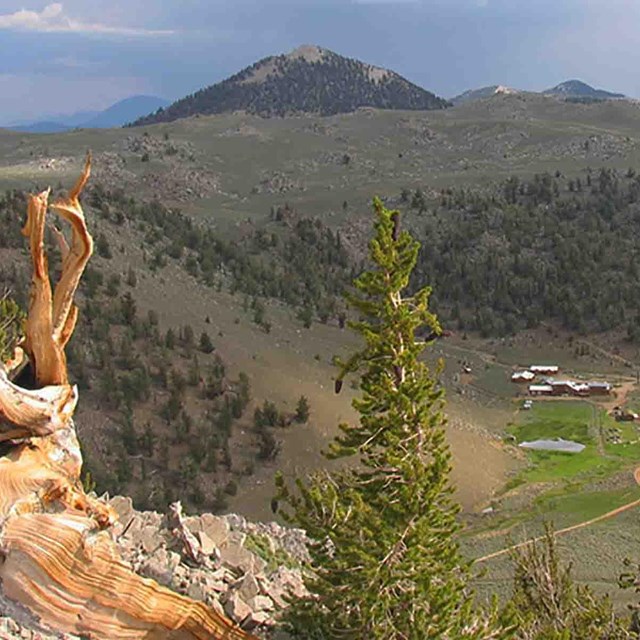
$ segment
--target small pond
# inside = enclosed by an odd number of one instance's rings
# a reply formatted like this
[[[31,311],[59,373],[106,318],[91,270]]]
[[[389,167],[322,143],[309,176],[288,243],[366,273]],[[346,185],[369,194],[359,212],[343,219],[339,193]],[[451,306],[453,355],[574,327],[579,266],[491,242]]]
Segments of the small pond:
[[[565,440],[560,438],[561,439],[549,440],[538,440],[530,442],[524,442],[519,445],[522,448],[538,450],[555,451],[573,453],[579,453],[585,449],[585,445],[572,441]]]

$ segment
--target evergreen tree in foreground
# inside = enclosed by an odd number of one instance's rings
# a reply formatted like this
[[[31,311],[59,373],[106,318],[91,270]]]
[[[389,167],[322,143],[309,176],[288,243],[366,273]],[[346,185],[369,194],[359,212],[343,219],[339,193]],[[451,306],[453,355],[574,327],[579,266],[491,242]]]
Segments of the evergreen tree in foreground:
[[[346,298],[361,320],[349,324],[363,339],[365,346],[342,365],[336,389],[346,374],[359,372],[361,396],[352,403],[361,416],[359,425],[340,424],[341,434],[333,443],[328,457],[358,456],[360,462],[347,471],[317,474],[307,481],[297,480],[297,491],[290,491],[280,475],[277,479],[279,497],[290,506],[284,517],[306,530],[315,543],[312,549],[313,573],[307,585],[314,596],[294,603],[287,613],[286,627],[294,636],[311,639],[450,640],[461,638],[507,638],[510,634],[498,626],[493,611],[480,619],[474,615],[466,585],[468,572],[455,541],[458,507],[452,499],[449,446],[445,443],[442,388],[419,356],[426,345],[415,340],[415,330],[426,325],[433,332],[439,332],[438,319],[428,310],[429,287],[403,298],[420,246],[407,232],[399,232],[399,212],[390,211],[375,199],[375,236],[369,245],[372,268],[355,280],[355,292]]]
[[[510,603],[518,629],[517,640],[638,640],[638,633],[629,630],[628,621],[615,615],[612,602],[608,596],[597,595],[587,586],[575,584],[572,575],[572,566],[561,563],[557,549],[555,536],[551,525],[546,523],[543,540],[534,540],[520,549],[515,550],[512,555],[515,570],[513,594]]]

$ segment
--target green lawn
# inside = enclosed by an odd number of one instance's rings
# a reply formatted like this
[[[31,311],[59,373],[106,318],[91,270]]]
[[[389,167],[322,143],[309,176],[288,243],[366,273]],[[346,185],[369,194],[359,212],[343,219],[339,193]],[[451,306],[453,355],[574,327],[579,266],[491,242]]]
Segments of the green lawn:
[[[594,410],[589,403],[582,401],[534,401],[531,410],[519,412],[518,421],[511,431],[519,443],[541,439],[555,439],[559,438],[575,441],[587,445],[594,442],[590,427],[593,418]]]
[[[519,443],[544,439],[555,439],[560,438],[585,444],[585,449],[579,453],[572,453],[532,450],[526,451],[531,465],[522,473],[521,478],[528,482],[581,481],[605,477],[625,466],[625,461],[640,453],[640,445],[605,445],[605,456],[600,452],[597,445],[597,425],[595,420],[596,416],[606,429],[616,423],[602,410],[595,409],[593,405],[585,401],[548,400],[542,401],[534,401],[531,410],[519,412],[517,421],[509,430]]]
[[[588,445],[581,453],[569,453],[546,451],[529,451],[529,458],[532,464],[523,474],[528,482],[551,482],[565,480],[591,479],[605,477],[619,469],[622,465],[620,460],[613,458],[605,458],[599,454],[595,445]]]

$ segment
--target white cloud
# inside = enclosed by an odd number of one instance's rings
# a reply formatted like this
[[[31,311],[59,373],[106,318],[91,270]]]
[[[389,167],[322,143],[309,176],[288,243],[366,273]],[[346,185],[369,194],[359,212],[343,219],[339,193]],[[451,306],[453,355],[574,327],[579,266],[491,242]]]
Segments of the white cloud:
[[[155,30],[131,27],[112,26],[100,23],[94,23],[84,22],[70,18],[64,12],[62,3],[54,3],[47,5],[41,12],[24,9],[8,14],[0,14],[0,30],[31,31],[49,33],[63,32],[72,33],[89,33],[109,35],[144,36],[151,36],[168,35],[175,32],[167,30]]]

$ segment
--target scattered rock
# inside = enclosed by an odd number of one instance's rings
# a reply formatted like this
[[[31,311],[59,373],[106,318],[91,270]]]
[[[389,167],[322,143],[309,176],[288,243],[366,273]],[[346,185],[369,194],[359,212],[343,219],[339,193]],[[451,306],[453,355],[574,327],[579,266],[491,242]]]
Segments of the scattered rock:
[[[240,624],[253,613],[252,609],[249,606],[237,593],[233,593],[228,599],[225,604],[224,609],[226,613],[231,619]]]
[[[209,514],[184,518],[179,507],[173,504],[167,515],[135,511],[130,498],[117,496],[111,499],[110,504],[119,516],[120,522],[115,531],[118,546],[124,560],[137,572],[189,597],[205,602],[259,636],[275,625],[279,612],[288,606],[290,599],[307,595],[302,576],[302,565],[309,560],[307,537],[302,530],[285,528],[275,523],[253,523],[238,515],[216,516]],[[36,621],[0,595],[0,640],[81,640],[75,636],[53,633],[40,628]],[[260,540],[260,556],[246,546],[249,539]]]
[[[252,573],[247,573],[238,582],[236,588],[237,593],[247,602],[254,598],[260,594],[260,586]]]
[[[273,600],[267,596],[261,595],[257,595],[247,601],[247,603],[252,610],[256,612],[269,612],[274,610],[275,606]]]

